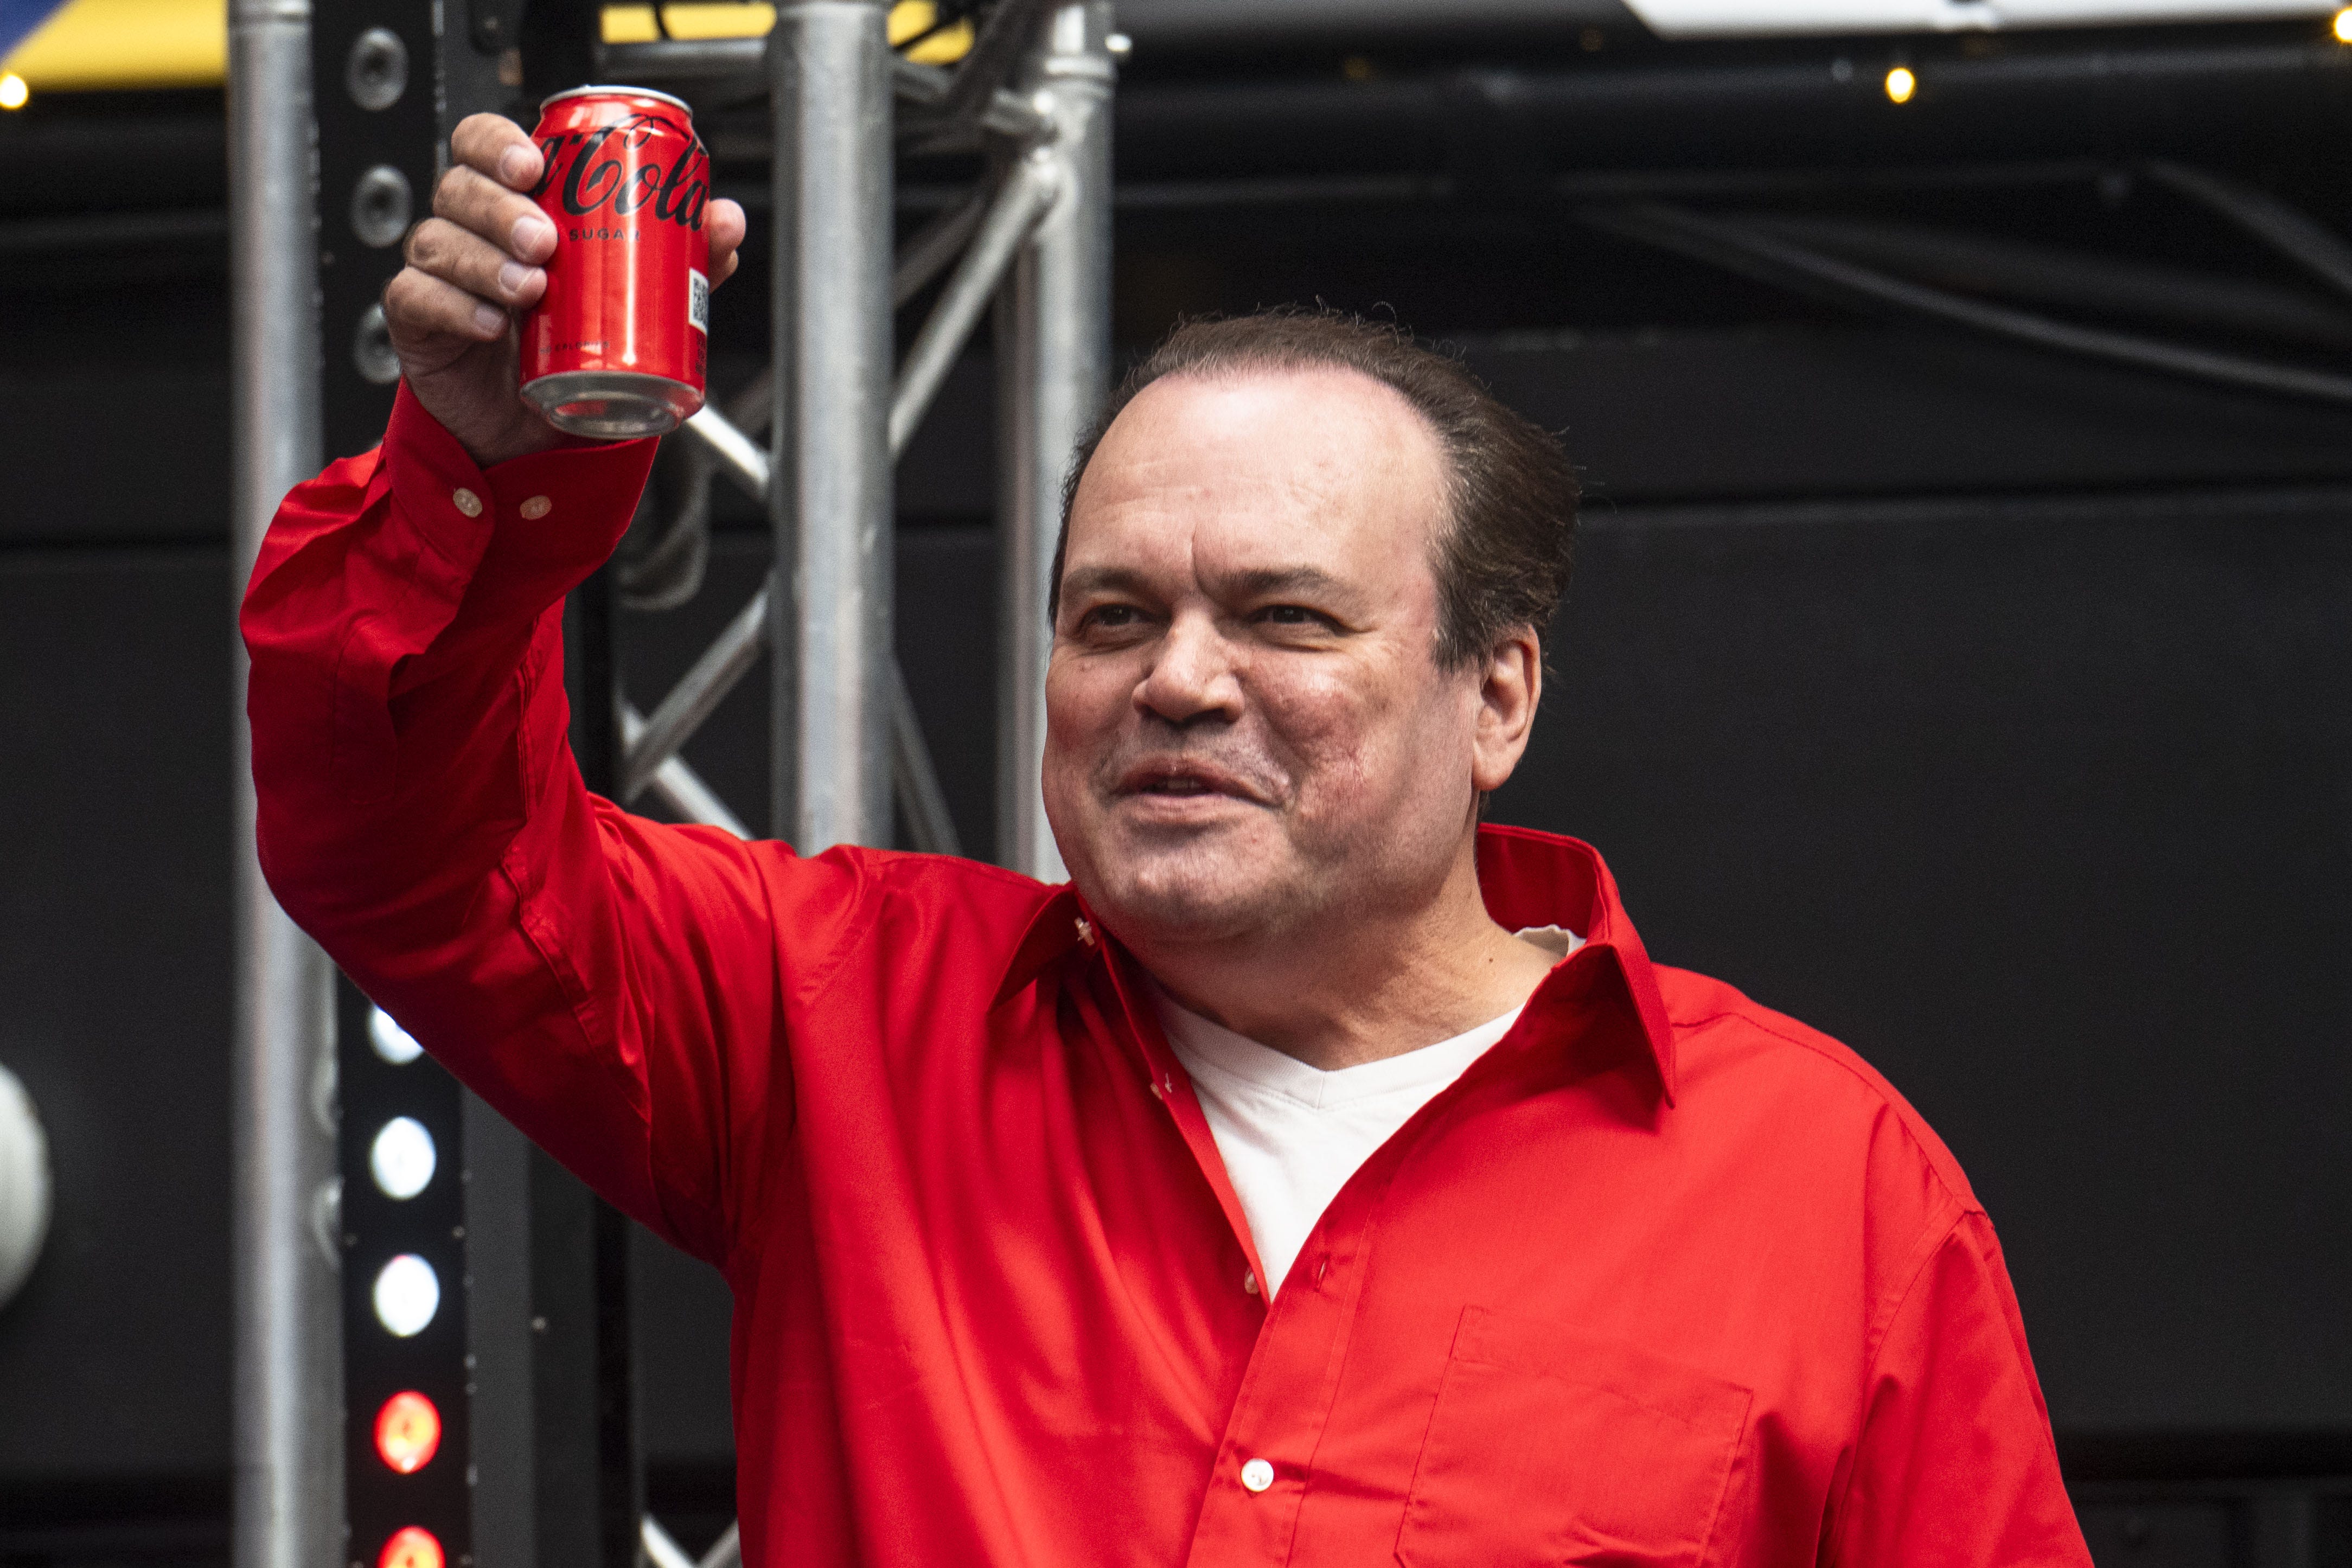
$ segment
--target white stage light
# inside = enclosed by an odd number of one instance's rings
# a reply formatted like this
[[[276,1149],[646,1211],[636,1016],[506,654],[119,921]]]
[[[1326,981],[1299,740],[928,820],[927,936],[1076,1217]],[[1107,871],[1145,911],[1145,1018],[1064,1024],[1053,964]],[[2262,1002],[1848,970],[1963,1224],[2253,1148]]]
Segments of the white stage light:
[[[5,1306],[23,1285],[41,1252],[51,1216],[51,1171],[47,1142],[31,1100],[19,1081],[5,1068],[0,1068],[0,1306]]]
[[[378,1318],[387,1331],[399,1337],[411,1337],[430,1324],[437,1311],[441,1294],[437,1276],[429,1263],[415,1254],[401,1254],[389,1260],[379,1273],[373,1286],[373,1300]]]
[[[394,1199],[404,1200],[415,1197],[430,1183],[437,1164],[436,1147],[428,1130],[413,1117],[398,1116],[386,1123],[374,1137],[370,1153],[370,1168],[380,1189]]]
[[[372,1009],[370,1019],[370,1038],[374,1051],[383,1061],[394,1065],[404,1065],[422,1055],[422,1047],[381,1007]]]

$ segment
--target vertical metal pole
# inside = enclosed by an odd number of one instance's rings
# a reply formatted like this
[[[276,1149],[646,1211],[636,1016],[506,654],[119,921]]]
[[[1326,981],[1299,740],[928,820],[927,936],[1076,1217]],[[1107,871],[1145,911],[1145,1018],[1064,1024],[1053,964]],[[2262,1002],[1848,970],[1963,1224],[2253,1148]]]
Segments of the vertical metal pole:
[[[343,1515],[333,1085],[334,997],[331,967],[278,908],[259,873],[254,845],[255,800],[244,706],[247,666],[239,646],[234,663],[235,912],[237,963],[234,1059],[235,1559],[239,1568],[329,1568],[342,1562]],[[317,311],[310,0],[234,0],[230,16],[228,100],[233,302],[233,588],[240,596],[263,533],[282,495],[320,465],[320,353]]]
[[[538,1546],[541,1568],[629,1568],[637,1562],[644,1501],[630,1312],[630,1222],[542,1155],[534,1157],[530,1197],[533,1317],[550,1325],[538,1334],[533,1391],[537,1424]],[[621,743],[615,697],[614,570],[608,563],[583,582],[567,603],[565,659],[572,706],[572,747],[584,783],[594,794],[616,796]]]
[[[772,830],[809,855],[838,843],[887,844],[891,830],[892,476],[886,435],[891,389],[892,59],[886,35],[887,0],[805,0],[781,7],[768,45],[775,132],[773,302],[775,384],[770,499],[778,581],[772,595]]]
[[[1001,456],[999,513],[1001,576],[997,774],[997,858],[1003,864],[1051,883],[1067,875],[1044,813],[1040,778],[1045,739],[1044,681],[1052,632],[1045,611],[1064,478],[1074,448],[1105,400],[1109,367],[1111,165],[1109,99],[1115,73],[1108,44],[1112,17],[1108,0],[1082,0],[1048,10],[1017,86],[1051,100],[1056,128],[1049,149],[1061,163],[1061,198],[1023,251],[997,317]]]

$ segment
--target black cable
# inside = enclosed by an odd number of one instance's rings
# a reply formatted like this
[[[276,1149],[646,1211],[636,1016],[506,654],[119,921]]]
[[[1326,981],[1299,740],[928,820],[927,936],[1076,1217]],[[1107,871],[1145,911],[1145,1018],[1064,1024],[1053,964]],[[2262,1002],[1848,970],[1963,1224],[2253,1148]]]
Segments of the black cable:
[[[2352,246],[2295,207],[2267,193],[2202,170],[2160,160],[2147,165],[2146,173],[2165,186],[2200,204],[2272,247],[2341,293],[2352,296]]]
[[[1891,309],[2073,355],[2276,395],[2352,405],[2352,378],[2069,323],[1895,277],[1729,222],[1664,205],[1581,209],[1577,218],[1591,226],[1699,259],[1772,285],[1817,295],[1852,308]]]

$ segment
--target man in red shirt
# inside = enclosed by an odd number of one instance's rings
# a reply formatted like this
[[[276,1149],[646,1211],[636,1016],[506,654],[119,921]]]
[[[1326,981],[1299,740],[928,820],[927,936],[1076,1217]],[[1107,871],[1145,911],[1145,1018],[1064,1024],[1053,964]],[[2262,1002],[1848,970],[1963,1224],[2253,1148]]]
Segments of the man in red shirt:
[[[559,606],[623,533],[651,446],[562,444],[518,402],[508,312],[535,298],[554,237],[525,198],[538,158],[517,127],[478,116],[386,304],[407,376],[383,444],[290,495],[264,547],[244,609],[264,867],[289,912],[457,1075],[625,1210],[724,1271],[736,1297],[733,1371],[744,1550],[755,1563],[2085,1563],[1995,1234],[1950,1155],[1895,1091],[1845,1048],[1712,980],[1650,963],[1597,853],[1575,841],[1477,821],[1524,749],[1542,683],[1539,635],[1567,583],[1574,482],[1559,449],[1445,361],[1380,329],[1322,316],[1255,318],[1183,329],[1134,377],[1074,489],[1058,570],[1045,792],[1073,884],[1053,888],[981,864],[843,846],[815,856],[638,819],[585,793],[565,745]],[[742,214],[713,204],[714,273],[730,270]]]

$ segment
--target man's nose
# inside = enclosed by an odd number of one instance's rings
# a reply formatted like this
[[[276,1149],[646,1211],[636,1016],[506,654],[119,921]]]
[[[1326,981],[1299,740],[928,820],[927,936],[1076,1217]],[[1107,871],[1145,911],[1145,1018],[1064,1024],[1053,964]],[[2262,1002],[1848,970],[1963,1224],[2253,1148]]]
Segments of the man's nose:
[[[1243,706],[1242,686],[1231,655],[1231,646],[1210,615],[1187,612],[1175,617],[1158,646],[1152,663],[1135,690],[1137,706],[1170,723],[1182,725],[1204,718],[1238,719]]]

